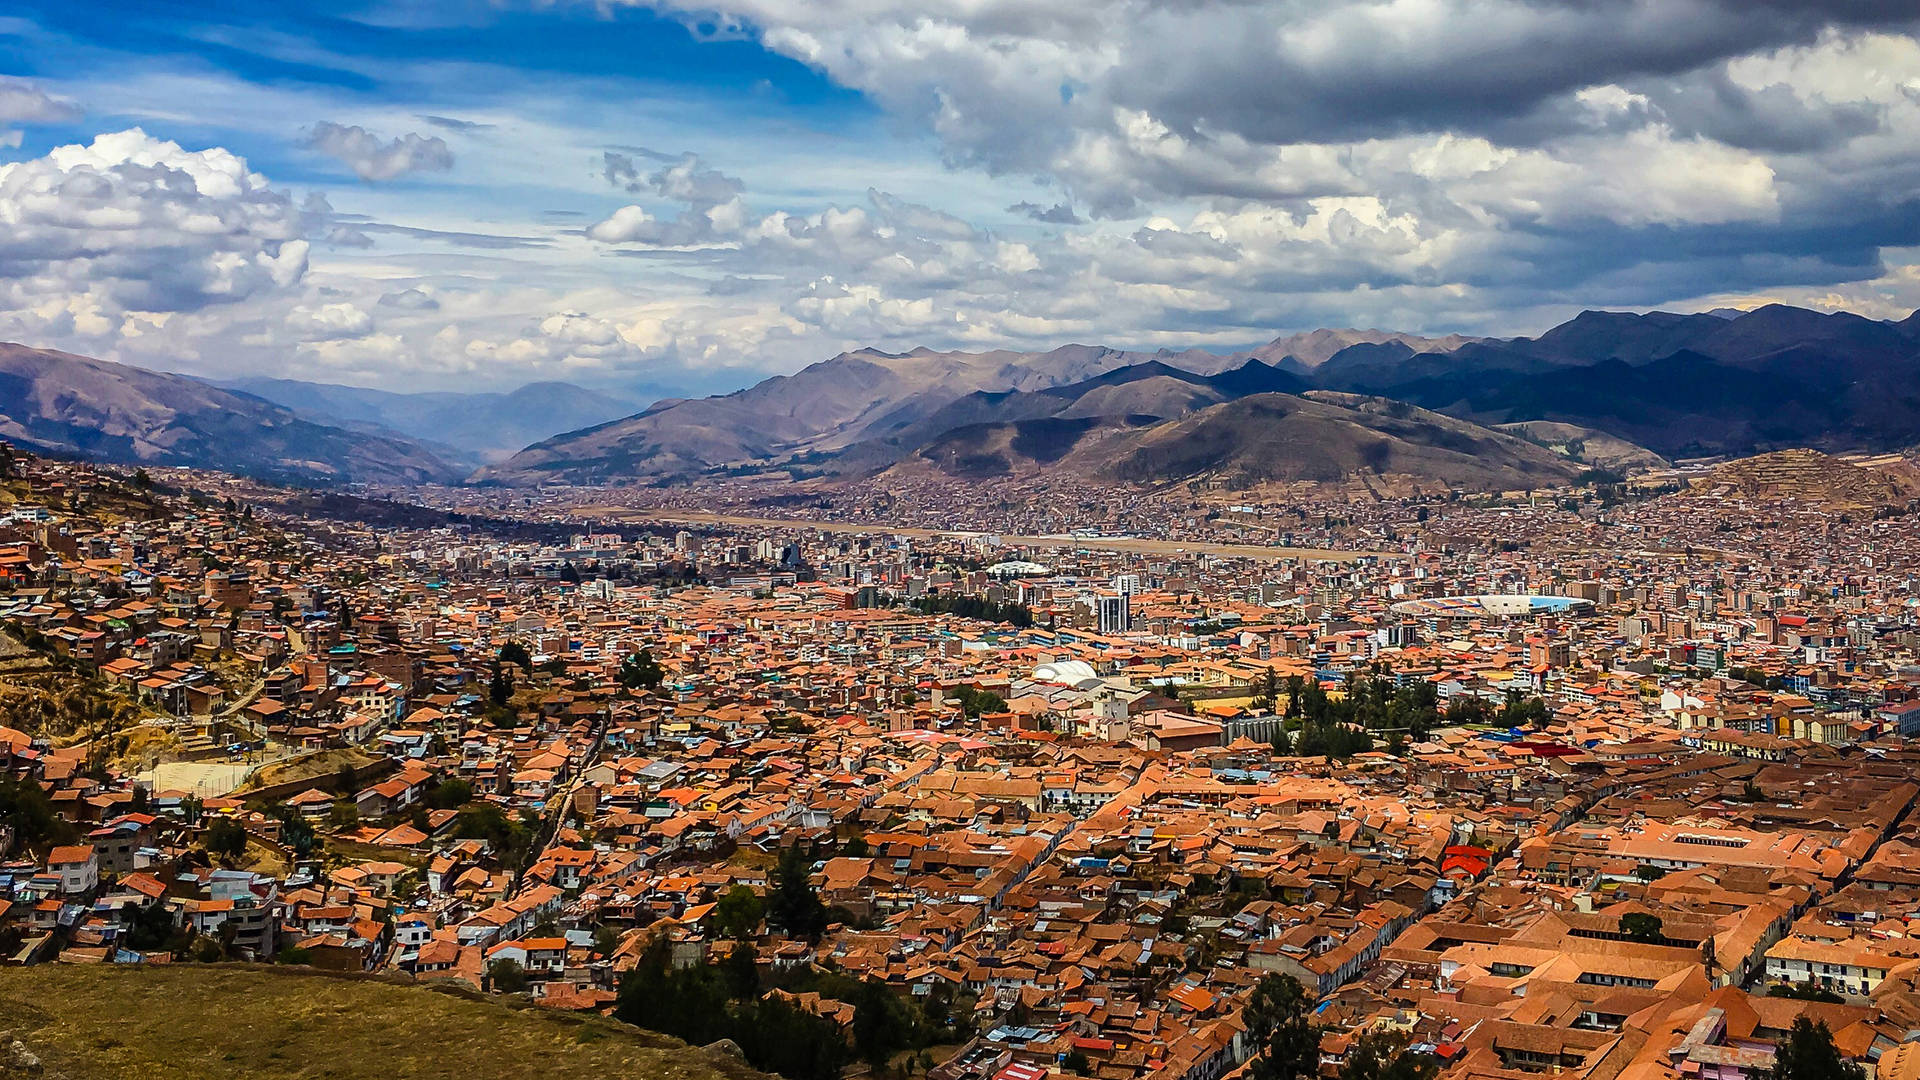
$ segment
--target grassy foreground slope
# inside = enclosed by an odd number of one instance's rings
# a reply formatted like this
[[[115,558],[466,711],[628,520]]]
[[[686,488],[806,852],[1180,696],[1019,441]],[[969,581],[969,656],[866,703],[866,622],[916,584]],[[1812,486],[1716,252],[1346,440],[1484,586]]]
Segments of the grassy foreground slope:
[[[762,1077],[743,1063],[619,1023],[429,985],[409,986],[378,979],[236,965],[128,967],[57,965],[0,969],[0,1027],[41,1060],[45,1078],[141,1077],[156,1080],[238,1080],[242,1078],[482,1080],[544,1076],[646,1077],[650,1080],[755,1080]]]

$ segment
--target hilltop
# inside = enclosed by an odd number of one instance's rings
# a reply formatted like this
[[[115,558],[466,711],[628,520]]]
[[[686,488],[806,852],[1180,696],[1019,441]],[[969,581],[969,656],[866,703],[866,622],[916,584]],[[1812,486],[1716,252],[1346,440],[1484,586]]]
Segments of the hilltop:
[[[66,353],[0,342],[0,437],[18,446],[44,452],[133,464],[209,468],[298,483],[363,482],[411,484],[451,480],[456,472],[428,450],[402,439],[349,431],[304,419],[289,409],[248,394],[227,390],[194,379]]]
[[[647,1077],[662,1080],[755,1080],[762,1075],[733,1059],[600,1017],[566,1013],[444,986],[411,986],[380,979],[295,969],[227,965],[129,966],[58,965],[0,969],[0,1032],[10,1031],[41,1062],[45,1079],[135,1075],[160,1080],[256,1080],[324,1076],[337,1079],[467,1080],[533,1076]],[[0,1044],[0,1075],[5,1073],[7,1047]]]
[[[1374,330],[1319,331],[1285,337],[1244,353],[1166,352],[1148,354],[1077,345],[1036,353],[852,352],[724,397],[659,402],[640,415],[547,439],[480,474],[479,479],[506,484],[681,479],[714,472],[793,466],[838,475],[872,473],[919,456],[973,458],[977,452],[954,443],[1010,441],[1016,429],[970,431],[979,425],[1027,425],[1052,451],[1062,438],[1125,427],[1139,417],[1173,421],[1237,399],[1270,392],[1338,391],[1400,401],[1476,425],[1496,426],[1552,449],[1583,448],[1587,465],[1627,471],[1660,467],[1666,458],[1744,454],[1801,445],[1839,452],[1890,450],[1920,442],[1920,321],[1884,322],[1853,315],[1771,305],[1743,313],[1683,314],[1588,311],[1531,339],[1426,338]]]
[[[1839,509],[1858,509],[1900,505],[1920,495],[1920,468],[1898,457],[1866,467],[1809,449],[1791,449],[1725,462],[1693,482],[1695,492],[1722,493],[1758,500],[1788,500]]]
[[[1261,393],[1212,405],[1169,420],[1137,415],[1115,418],[1059,417],[964,426],[950,431],[896,469],[905,473],[930,468],[962,480],[1057,471],[1093,478],[1152,485],[1205,478],[1239,490],[1271,483],[1339,484],[1356,481],[1378,490],[1456,487],[1471,490],[1517,490],[1571,483],[1585,467],[1571,459],[1511,435],[1394,401],[1313,390],[1307,394]]]

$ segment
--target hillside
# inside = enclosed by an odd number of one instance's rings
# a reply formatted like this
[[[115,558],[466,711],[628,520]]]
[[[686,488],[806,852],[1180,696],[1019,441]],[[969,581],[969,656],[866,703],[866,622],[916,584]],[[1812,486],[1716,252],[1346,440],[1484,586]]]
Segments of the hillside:
[[[596,425],[640,412],[644,403],[562,382],[535,382],[501,393],[422,392],[404,393],[285,379],[253,378],[221,384],[281,405],[314,422],[379,434],[389,434],[446,448],[441,455],[459,457],[473,466],[504,458],[529,445],[555,435]]]
[[[1152,417],[1052,418],[963,427],[947,433],[899,469],[933,469],[957,478],[972,479],[1059,470],[1092,478],[1150,484],[1202,479],[1244,488],[1269,483],[1362,483],[1381,488],[1461,488],[1471,490],[1514,490],[1570,483],[1585,467],[1543,447],[1491,429],[1383,399],[1316,391],[1300,396],[1278,393],[1255,394],[1202,409],[1182,418],[1162,421]]]
[[[1497,425],[1497,429],[1554,450],[1593,467],[1624,474],[1664,468],[1671,463],[1651,451],[1605,432],[1576,425],[1546,421],[1523,421]]]
[[[1862,509],[1901,505],[1920,496],[1920,469],[1905,459],[1894,458],[1868,467],[1807,449],[1793,449],[1725,462],[1692,483],[1694,492],[1737,496],[1758,501],[1790,501],[1839,510]]]
[[[1749,453],[1799,445],[1838,451],[1895,449],[1920,442],[1920,319],[1884,323],[1855,315],[1770,305],[1750,312],[1691,314],[1588,311],[1531,339],[1428,338],[1376,330],[1323,330],[1281,338],[1242,354],[1164,351],[1147,354],[1076,345],[1041,353],[852,352],[724,397],[662,402],[638,416],[545,440],[479,476],[494,482],[659,480],[791,462],[842,474],[886,468],[929,450],[956,460],[976,456],[961,433],[970,426],[1076,419],[1083,437],[1135,417],[1177,418],[1253,394],[1319,389],[1397,399],[1480,426],[1547,423],[1570,438],[1530,436],[1547,445],[1593,447],[1589,463],[1615,469],[1654,468],[1662,458]],[[1238,385],[1220,382],[1255,367],[1264,375]]]
[[[26,448],[125,463],[211,468],[294,482],[361,482],[406,484],[446,481],[457,474],[431,452],[404,440],[353,432],[312,422],[277,404],[185,377],[11,343],[0,343],[0,437]]]
[[[534,1076],[645,1077],[666,1080],[751,1080],[760,1076],[738,1061],[621,1024],[427,985],[409,986],[368,978],[259,967],[182,965],[146,967],[55,964],[29,968],[0,968],[0,1033],[9,1032],[40,1060],[45,1080],[138,1076],[160,1080],[247,1080],[322,1076],[344,1080],[487,1080]]]
[[[911,425],[966,394],[976,391],[1031,391],[1074,382],[1150,358],[1094,346],[1068,345],[1045,353],[913,351],[896,355],[871,349],[841,354],[789,376],[776,376],[733,394],[692,400],[675,399],[659,402],[639,415],[545,440],[476,475],[477,480],[504,483],[531,483],[559,479],[587,481],[626,477],[672,477],[799,453],[835,451],[860,440],[883,437]]]

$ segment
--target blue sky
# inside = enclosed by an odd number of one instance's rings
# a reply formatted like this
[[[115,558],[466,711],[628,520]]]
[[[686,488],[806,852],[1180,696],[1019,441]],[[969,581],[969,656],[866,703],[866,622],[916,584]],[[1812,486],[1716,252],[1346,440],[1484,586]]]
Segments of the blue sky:
[[[1699,308],[1779,299],[1892,317],[1920,302],[1920,56],[1910,4],[1861,0],[1833,5],[1715,0],[1092,0],[1068,6],[1031,0],[742,0],[723,10],[671,1],[208,4],[16,1],[0,19],[0,216],[16,226],[0,244],[0,337],[209,376],[263,373],[402,389],[513,385],[536,377],[676,393],[730,388],[858,346],[1035,349],[1080,340],[1135,347],[1234,347],[1321,325],[1490,333],[1534,332],[1584,307]]]

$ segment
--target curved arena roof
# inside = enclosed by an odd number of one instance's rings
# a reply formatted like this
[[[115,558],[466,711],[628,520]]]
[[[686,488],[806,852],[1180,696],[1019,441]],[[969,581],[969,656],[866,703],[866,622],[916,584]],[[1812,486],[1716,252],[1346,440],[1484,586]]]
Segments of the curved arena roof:
[[[1049,573],[1049,569],[1043,565],[1027,561],[1011,560],[995,563],[986,567],[985,572],[994,576],[1011,577],[1042,575]]]
[[[1479,618],[1522,617],[1545,614],[1557,614],[1592,606],[1591,601],[1572,597],[1528,594],[1484,594],[1476,595],[1424,598],[1391,604],[1391,610],[1397,614],[1427,617]]]

